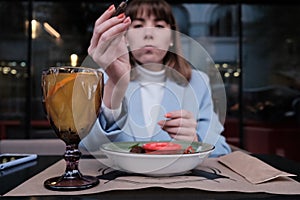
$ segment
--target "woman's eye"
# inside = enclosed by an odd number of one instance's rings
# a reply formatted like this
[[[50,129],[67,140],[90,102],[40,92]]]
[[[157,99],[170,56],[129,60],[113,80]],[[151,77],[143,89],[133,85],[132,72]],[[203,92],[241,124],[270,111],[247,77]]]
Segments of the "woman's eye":
[[[140,24],[136,24],[132,26],[134,27],[132,28],[140,28],[144,27]]]
[[[157,25],[154,27],[159,28],[165,28],[165,26],[163,25]]]

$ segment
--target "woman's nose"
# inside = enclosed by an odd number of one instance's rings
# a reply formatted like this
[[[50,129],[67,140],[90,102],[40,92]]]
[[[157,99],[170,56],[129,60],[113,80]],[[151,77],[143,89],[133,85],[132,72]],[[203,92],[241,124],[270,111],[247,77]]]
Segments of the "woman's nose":
[[[154,33],[154,28],[152,27],[145,27],[143,31],[144,37],[144,39],[153,39]]]

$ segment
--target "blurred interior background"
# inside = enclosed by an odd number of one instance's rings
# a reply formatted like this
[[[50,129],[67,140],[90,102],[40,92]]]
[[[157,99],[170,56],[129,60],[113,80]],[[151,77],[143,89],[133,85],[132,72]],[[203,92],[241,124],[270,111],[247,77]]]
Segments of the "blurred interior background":
[[[300,145],[300,25],[300,4],[283,1],[275,3],[267,0],[239,1],[210,0],[202,1],[184,1],[169,1],[173,7],[180,31],[197,41],[205,48],[212,58],[224,82],[227,99],[227,105],[224,134],[229,143],[255,153],[263,153],[280,155],[293,160],[300,161],[300,156],[297,149]],[[87,50],[92,33],[95,20],[113,3],[117,5],[120,1],[92,0],[77,0],[67,1],[49,0],[45,1],[37,0],[0,0],[0,139],[44,139],[56,137],[47,120],[42,106],[40,85],[41,71],[49,66],[80,65],[87,55]],[[189,45],[183,41],[184,49],[189,50]]]

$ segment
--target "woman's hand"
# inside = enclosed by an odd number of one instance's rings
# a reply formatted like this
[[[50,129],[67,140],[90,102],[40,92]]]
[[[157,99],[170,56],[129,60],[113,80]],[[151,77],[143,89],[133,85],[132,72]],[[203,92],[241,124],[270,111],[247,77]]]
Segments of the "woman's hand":
[[[89,48],[88,49],[88,53],[99,66],[105,69],[109,77],[113,79],[115,84],[126,72],[130,71],[130,67],[128,50],[125,41],[124,35],[126,30],[130,26],[131,22],[130,18],[125,16],[123,13],[115,17],[110,18],[114,13],[116,8],[112,5],[99,17],[95,23],[93,35],[91,39]]]
[[[194,141],[198,141],[197,133],[196,129],[197,125],[197,123],[192,113],[186,110],[179,110],[177,111],[170,112],[165,115],[165,117],[169,119],[159,121],[158,123],[164,131],[168,132],[171,137],[177,140]]]
[[[130,80],[130,74],[131,66],[130,66],[128,50],[126,44],[124,35],[126,30],[130,26],[131,22],[130,18],[125,16],[123,13],[117,16],[112,17],[115,12],[115,8],[112,4],[97,20],[95,23],[93,35],[91,39],[89,48],[88,49],[88,53],[97,64],[104,69],[107,74],[109,78],[105,86],[104,101],[106,106],[112,109],[117,108],[122,100]]]

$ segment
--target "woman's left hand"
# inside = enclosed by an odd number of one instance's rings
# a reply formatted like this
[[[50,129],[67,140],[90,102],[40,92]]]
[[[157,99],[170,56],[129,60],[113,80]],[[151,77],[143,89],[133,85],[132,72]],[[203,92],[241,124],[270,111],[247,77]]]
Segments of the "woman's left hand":
[[[169,119],[159,121],[158,124],[164,131],[168,132],[171,137],[177,140],[196,141],[198,141],[197,132],[196,130],[197,124],[196,120],[191,112],[186,110],[179,110],[177,111],[173,111],[166,114],[165,115],[166,119],[167,117]]]

